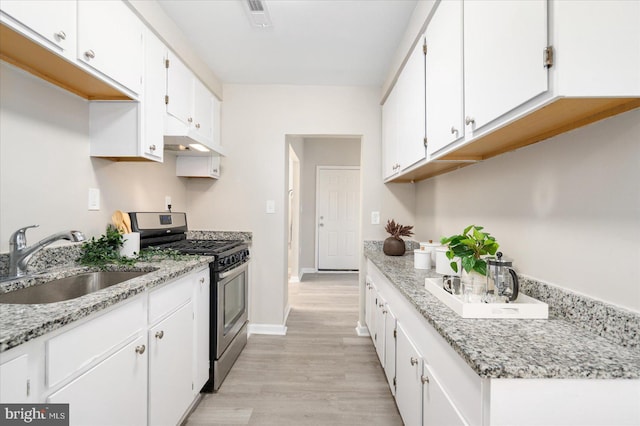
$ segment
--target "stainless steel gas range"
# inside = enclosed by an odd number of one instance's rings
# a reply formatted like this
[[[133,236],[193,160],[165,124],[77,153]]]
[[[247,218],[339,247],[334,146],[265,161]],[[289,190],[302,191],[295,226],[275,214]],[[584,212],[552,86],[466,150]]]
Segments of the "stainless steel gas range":
[[[141,247],[171,248],[185,254],[197,254],[215,257],[210,266],[211,295],[210,300],[210,377],[201,392],[213,392],[217,391],[247,342],[248,300],[248,263],[250,258],[247,244],[241,241],[211,240],[200,239],[196,240],[186,239],[187,219],[185,213],[162,212],[130,212],[132,231],[140,233]]]

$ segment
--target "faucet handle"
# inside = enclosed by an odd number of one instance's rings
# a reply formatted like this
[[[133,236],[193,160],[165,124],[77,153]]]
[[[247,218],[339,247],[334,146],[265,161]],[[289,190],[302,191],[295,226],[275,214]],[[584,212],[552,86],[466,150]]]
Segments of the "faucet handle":
[[[9,240],[10,245],[14,245],[16,249],[24,249],[27,245],[26,234],[26,230],[30,228],[35,228],[39,227],[38,223],[33,225],[30,225],[19,229],[12,234]]]

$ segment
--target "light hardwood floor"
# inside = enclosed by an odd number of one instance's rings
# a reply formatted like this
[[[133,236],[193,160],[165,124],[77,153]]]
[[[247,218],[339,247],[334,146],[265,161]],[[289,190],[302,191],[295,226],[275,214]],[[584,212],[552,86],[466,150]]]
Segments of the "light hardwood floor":
[[[373,346],[369,337],[359,337],[355,334],[358,306],[357,274],[305,275],[303,282],[290,284],[290,302],[292,309],[288,319],[286,336],[251,335],[246,347],[217,393],[205,396],[186,422],[188,426],[207,425],[350,425],[375,425],[394,426],[402,423]]]

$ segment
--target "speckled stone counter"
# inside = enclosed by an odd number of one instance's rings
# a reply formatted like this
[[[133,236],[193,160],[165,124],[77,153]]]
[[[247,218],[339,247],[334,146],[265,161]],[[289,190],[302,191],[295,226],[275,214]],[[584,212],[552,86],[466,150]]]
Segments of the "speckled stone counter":
[[[240,231],[210,231],[196,230],[194,231],[187,231],[187,238],[190,239],[218,240],[223,240],[227,241],[234,240],[240,240],[247,243],[252,243],[252,232]]]
[[[147,274],[78,298],[55,303],[26,305],[10,304],[0,304],[0,353],[71,323],[157,286],[209,264],[212,258],[204,256],[191,256],[191,259],[182,261],[164,260],[160,262],[140,262],[131,267],[112,268],[111,270],[135,270],[150,271]],[[66,266],[30,278],[0,283],[0,293],[47,282],[55,279],[97,270],[88,267]]]
[[[364,254],[405,297],[426,320],[451,346],[480,377],[487,378],[580,378],[611,379],[615,378],[640,379],[640,350],[634,344],[603,337],[595,330],[587,330],[562,317],[551,315],[548,320],[504,319],[462,319],[423,287],[425,278],[441,276],[433,270],[418,270],[414,268],[413,253],[397,257],[386,256],[373,244],[365,244]],[[628,313],[627,319],[633,323],[625,327],[632,334],[636,333],[638,317],[635,313]],[[561,312],[550,308],[550,312]],[[635,337],[629,341],[636,341]]]

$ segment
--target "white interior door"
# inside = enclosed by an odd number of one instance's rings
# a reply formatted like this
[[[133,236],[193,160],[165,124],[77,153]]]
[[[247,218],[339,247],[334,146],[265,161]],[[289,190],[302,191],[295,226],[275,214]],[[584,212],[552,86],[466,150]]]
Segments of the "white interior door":
[[[358,270],[359,266],[358,251],[359,203],[360,173],[359,168],[329,168],[319,167],[317,173],[317,214],[318,270]]]

